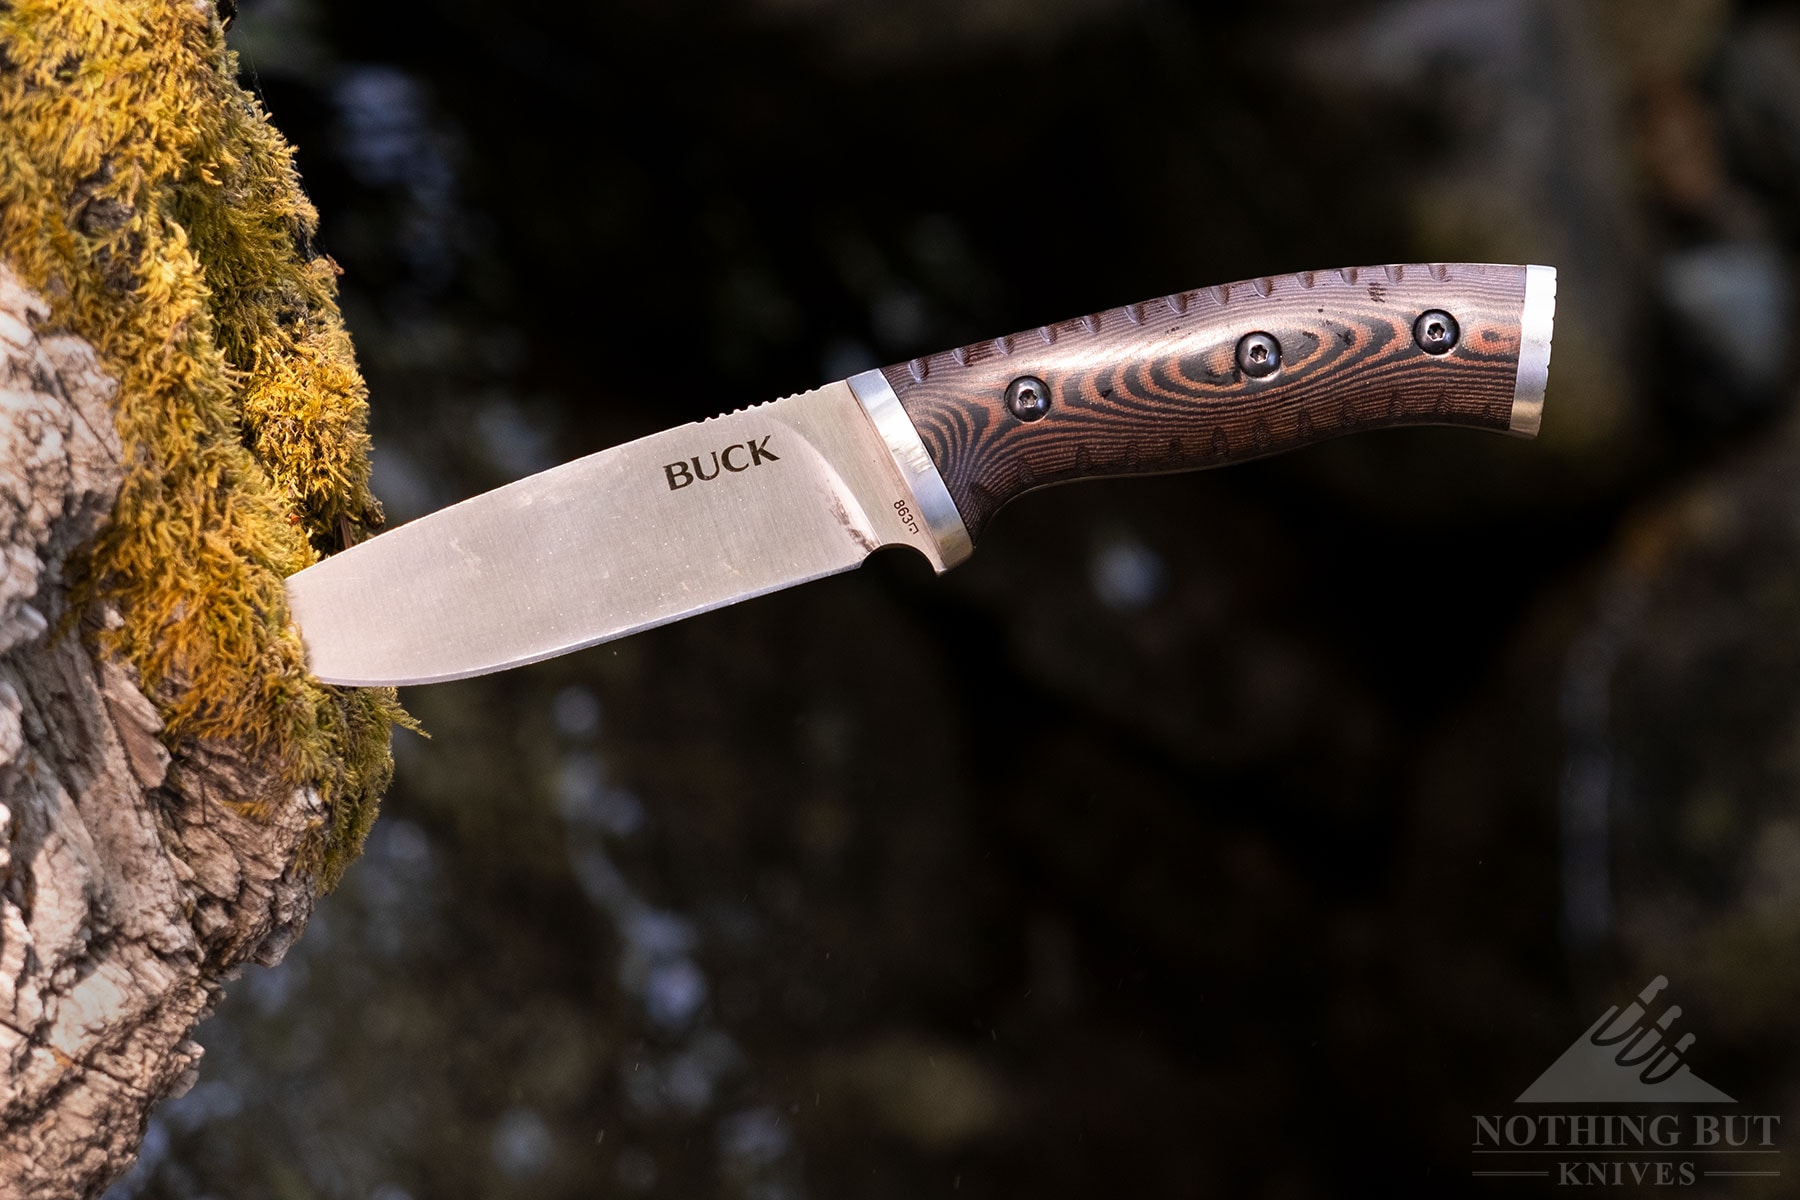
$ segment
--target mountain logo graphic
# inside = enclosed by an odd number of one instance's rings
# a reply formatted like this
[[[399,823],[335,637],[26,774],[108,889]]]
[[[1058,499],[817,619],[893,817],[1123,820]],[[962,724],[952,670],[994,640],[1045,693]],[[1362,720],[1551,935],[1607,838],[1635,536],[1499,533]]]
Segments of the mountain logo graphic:
[[[1623,1011],[1613,1005],[1515,1101],[1521,1103],[1735,1103],[1734,1099],[1692,1073],[1684,1059],[1696,1040],[1691,1032],[1674,1041],[1671,1028],[1683,1010],[1671,1004],[1652,1022],[1649,1011],[1655,998],[1669,985],[1666,976],[1657,976]]]

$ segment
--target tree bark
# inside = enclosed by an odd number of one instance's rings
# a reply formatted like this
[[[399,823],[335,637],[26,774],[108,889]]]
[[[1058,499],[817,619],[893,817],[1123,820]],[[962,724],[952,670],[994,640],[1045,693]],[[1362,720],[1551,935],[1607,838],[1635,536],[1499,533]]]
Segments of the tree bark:
[[[391,691],[332,689],[311,680],[285,609],[282,579],[376,526],[380,510],[367,489],[366,391],[336,304],[337,265],[315,247],[316,214],[301,192],[289,148],[241,86],[214,7],[194,0],[0,0],[0,1199],[95,1195],[132,1163],[152,1106],[192,1081],[200,1051],[189,1035],[245,961],[276,962],[360,846],[392,768],[386,736],[399,711]]]
[[[94,1196],[132,1162],[151,1106],[191,1084],[201,1051],[188,1035],[218,997],[220,982],[248,961],[277,962],[311,913],[313,884],[293,870],[297,849],[323,806],[308,790],[264,820],[240,814],[274,785],[269,775],[220,744],[183,743],[175,760],[158,740],[162,720],[128,669],[99,655],[80,628],[118,619],[108,610],[68,612],[68,567],[108,515],[121,481],[121,450],[109,404],[116,387],[81,338],[44,328],[51,309],[0,264],[0,531],[5,568],[0,587],[0,1198]]]

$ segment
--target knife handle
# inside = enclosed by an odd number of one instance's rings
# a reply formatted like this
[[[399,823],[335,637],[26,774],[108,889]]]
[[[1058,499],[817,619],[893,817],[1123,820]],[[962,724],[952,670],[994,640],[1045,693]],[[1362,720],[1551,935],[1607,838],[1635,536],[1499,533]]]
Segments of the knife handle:
[[[1191,470],[1267,456],[1354,431],[1404,425],[1464,425],[1532,437],[1537,432],[1548,363],[1556,277],[1552,268],[1478,264],[1405,264],[1270,277],[1180,293],[917,359],[881,370],[941,476],[972,540],[1001,506],[1034,487],[1082,479]]]

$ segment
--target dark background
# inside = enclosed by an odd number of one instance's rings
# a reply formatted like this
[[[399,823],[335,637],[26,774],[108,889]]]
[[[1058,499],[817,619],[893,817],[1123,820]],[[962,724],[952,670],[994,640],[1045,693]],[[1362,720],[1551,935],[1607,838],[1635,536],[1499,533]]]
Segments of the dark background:
[[[1790,419],[1800,187],[1800,23],[1788,6],[1705,0],[1290,0],[1215,9],[1163,0],[666,0],[557,5],[245,0],[233,36],[244,78],[295,145],[373,394],[378,489],[394,522],[612,443],[926,352],[1184,288],[1297,269],[1422,260],[1553,263],[1561,275],[1544,435],[1535,444],[1447,429],[1374,434],[1227,471],[1056,489],[1010,507],[967,565],[940,580],[909,556],[525,670],[405,694],[432,740],[397,735],[398,777],[367,852],[280,967],[247,972],[208,1025],[199,1086],[160,1111],[121,1197],[703,1197],[1539,1195],[1541,1184],[1471,1178],[1473,1114],[1499,1114],[1604,1009],[1667,974],[1694,1070],[1761,1114],[1800,1109],[1800,437]],[[1691,1195],[1783,1195],[1783,1179],[1704,1180]]]

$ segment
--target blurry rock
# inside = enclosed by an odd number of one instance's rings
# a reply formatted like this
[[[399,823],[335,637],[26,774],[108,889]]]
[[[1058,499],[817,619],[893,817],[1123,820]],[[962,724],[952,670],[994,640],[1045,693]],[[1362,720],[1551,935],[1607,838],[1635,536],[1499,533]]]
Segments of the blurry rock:
[[[539,1175],[547,1166],[554,1149],[552,1134],[542,1118],[529,1108],[515,1107],[504,1112],[496,1124],[489,1143],[494,1163],[501,1173],[511,1179],[526,1180]]]
[[[1665,205],[1685,218],[1703,219],[1720,211],[1726,192],[1726,171],[1713,107],[1691,87],[1671,85],[1653,87],[1641,95],[1637,107],[1639,140],[1638,153],[1651,186]]]
[[[1160,555],[1141,542],[1128,536],[1108,541],[1094,553],[1090,566],[1090,581],[1097,597],[1107,608],[1126,613],[1143,610],[1159,598],[1165,591],[1167,571]]]
[[[616,1164],[615,1174],[621,1186],[632,1192],[645,1192],[654,1187],[659,1175],[655,1160],[647,1152],[632,1147],[620,1154]]]
[[[1332,773],[1346,782],[1358,773],[1351,764],[1371,730],[1370,704],[1334,666],[1309,653],[1299,629],[1307,603],[1305,565],[1286,555],[1281,536],[1271,524],[1203,475],[1134,481],[1113,505],[1097,509],[1079,489],[1051,489],[1007,511],[981,553],[953,583],[1003,617],[1009,666],[1089,720],[1118,725],[1180,763],[1207,771],[1259,761],[1273,774],[1303,760],[1330,759]],[[1195,514],[1191,526],[1175,531],[1153,524],[1169,511]],[[1068,834],[1079,842],[1092,831],[1071,825]],[[1047,706],[1039,709],[1034,728],[1052,720]],[[1144,515],[1137,521],[1123,519],[1135,509]]]
[[[1609,572],[1608,595],[1636,594],[1633,606],[1593,617],[1614,627],[1605,751],[1610,762],[1603,800],[1617,944],[1637,974],[1667,973],[1680,982],[1716,1055],[1730,1053],[1747,1089],[1777,1087],[1796,1067],[1792,1047],[1800,1043],[1800,963],[1792,952],[1800,929],[1800,625],[1800,427],[1791,422],[1774,438],[1633,522]]]
[[[1598,0],[1588,5],[1618,54],[1620,68],[1632,83],[1691,78],[1703,73],[1711,64],[1732,20],[1733,0],[1658,0],[1653,19],[1646,19],[1646,9],[1640,0]]]
[[[1667,314],[1676,370],[1663,384],[1673,384],[1670,398],[1684,411],[1710,426],[1733,426],[1777,407],[1783,398],[1792,353],[1791,330],[1795,308],[1791,276],[1780,247],[1766,242],[1725,242],[1674,251],[1664,257],[1659,274],[1661,298]]]
[[[980,52],[1006,46],[1040,47],[1061,39],[1080,26],[1120,14],[1133,0],[909,0],[872,6],[847,0],[758,0],[752,7],[766,18],[785,23],[804,23],[827,33],[839,55],[866,66],[896,67],[939,58],[947,52]]]
[[[255,70],[268,77],[291,76],[307,79],[324,78],[333,57],[331,48],[321,36],[322,15],[312,0],[260,0],[238,15],[230,24],[230,45],[255,63]]]
[[[1527,0],[1402,0],[1365,7],[1350,28],[1335,30],[1311,41],[1304,60],[1308,70],[1325,77],[1388,88],[1412,89],[1441,83],[1448,74],[1471,72],[1488,80],[1522,69],[1531,55],[1533,5]],[[1345,42],[1355,47],[1358,53],[1344,54]],[[1455,113],[1452,121],[1473,114]]]
[[[1791,12],[1767,12],[1743,23],[1724,50],[1719,73],[1720,104],[1736,168],[1791,200],[1800,196],[1800,17]]]
[[[821,1057],[816,1072],[820,1096],[858,1108],[890,1131],[928,1152],[943,1152],[1002,1131],[1010,1116],[1011,1104],[1001,1081],[990,1068],[959,1046],[907,1030],[881,1034],[858,1048]]]
[[[505,1182],[492,1137],[534,1113],[552,1139],[530,1195],[929,1195],[1274,1195],[1337,1196],[1363,1178],[1465,1171],[1468,1113],[1509,1101],[1595,1013],[1580,976],[1596,955],[1573,940],[1564,870],[1586,881],[1599,954],[1627,946],[1627,992],[1658,971],[1733,1019],[1695,1016],[1704,1041],[1766,1053],[1765,1079],[1789,1072],[1794,828],[1786,803],[1790,540],[1780,516],[1800,486],[1766,464],[1747,526],[1732,467],[1610,548],[1624,481],[1674,492],[1644,382],[1673,376],[1667,338],[1646,338],[1668,245],[1769,246],[1796,233],[1776,204],[1745,225],[1719,218],[1741,196],[1800,197],[1800,41],[1789,16],[1736,14],[1725,0],[1570,0],[1319,0],[1199,14],[1163,0],[754,0],[723,21],[682,5],[580,6],[498,22],[465,4],[386,12],[337,0],[258,0],[245,19],[266,74],[258,16],[330,14],[329,68],[316,73],[302,165],[339,188],[321,200],[381,400],[400,516],[496,482],[516,420],[559,432],[557,458],[911,353],[1172,287],[1281,268],[1415,256],[1549,261],[1563,274],[1549,422],[1538,446],[1440,432],[1349,440],[1243,471],[1049,491],[1008,512],[970,565],[939,581],[896,561],[528,670],[417,694],[432,743],[408,740],[391,810],[429,835],[430,877],[400,871],[378,842],[253,1012],[241,997],[212,1033],[208,1064],[244,1096],[244,1114],[152,1133],[168,1151],[157,1195],[252,1193],[298,1169],[319,1193],[447,1195]],[[418,245],[454,247],[469,285],[428,302]],[[1716,333],[1745,295],[1727,278],[1684,322]],[[882,188],[802,189],[796,181],[859,176],[871,151],[889,165]],[[560,141],[569,114],[645,113],[600,123],[574,155]],[[391,902],[420,879],[441,890],[430,907]],[[481,349],[517,327],[529,353]],[[1243,146],[1288,147],[1243,170]]]
[[[729,1179],[748,1182],[777,1165],[791,1149],[793,1139],[788,1127],[784,1127],[779,1113],[765,1105],[733,1114],[720,1123],[718,1134],[718,1151],[723,1171]]]

